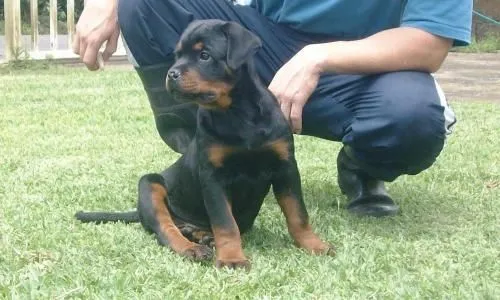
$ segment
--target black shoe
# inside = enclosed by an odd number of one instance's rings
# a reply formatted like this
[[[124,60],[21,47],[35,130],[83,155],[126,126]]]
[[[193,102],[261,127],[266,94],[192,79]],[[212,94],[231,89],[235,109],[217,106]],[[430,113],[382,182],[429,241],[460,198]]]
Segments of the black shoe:
[[[337,160],[338,178],[338,183],[342,193],[348,197],[349,201],[347,208],[349,212],[362,216],[369,216],[378,217],[391,216],[398,213],[399,208],[390,197],[385,188],[384,182],[371,177],[359,167],[353,159],[346,154],[345,147],[340,150]]]
[[[179,153],[184,153],[195,134],[196,128],[197,105],[191,105],[187,106],[175,101],[166,89],[166,75],[170,67],[174,62],[159,65],[149,66],[135,69],[142,82],[150,103],[151,108],[153,112],[157,130],[162,139],[170,148]]]

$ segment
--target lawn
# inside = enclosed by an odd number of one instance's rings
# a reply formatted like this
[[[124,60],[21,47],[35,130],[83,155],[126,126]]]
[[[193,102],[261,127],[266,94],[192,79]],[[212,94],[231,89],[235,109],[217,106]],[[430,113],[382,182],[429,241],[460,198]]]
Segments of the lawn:
[[[164,145],[156,132],[148,103],[139,80],[133,71],[116,68],[94,73],[78,68],[52,67],[48,69],[9,72],[3,69],[0,78],[0,298],[17,299],[61,299],[66,298],[99,299],[235,299],[334,299],[399,298],[498,299],[500,292],[500,204],[500,105],[491,103],[451,102],[460,120],[434,167],[416,176],[404,176],[387,186],[403,210],[398,217],[383,219],[360,218],[349,215],[343,208],[345,201],[336,184],[335,158],[340,145],[308,137],[296,137],[297,155],[308,208],[313,224],[320,235],[337,246],[337,257],[311,256],[293,247],[277,203],[269,196],[252,232],[244,237],[244,248],[253,263],[251,271],[216,270],[212,265],[189,262],[158,246],[152,236],[145,233],[139,225],[110,224],[96,226],[77,222],[72,215],[79,209],[129,209],[135,205],[137,180],[143,173],[161,170],[179,157]]]

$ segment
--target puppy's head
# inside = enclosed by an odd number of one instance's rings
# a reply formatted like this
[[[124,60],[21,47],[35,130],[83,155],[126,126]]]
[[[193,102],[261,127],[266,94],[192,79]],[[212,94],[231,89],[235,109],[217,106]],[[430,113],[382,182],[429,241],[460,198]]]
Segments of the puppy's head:
[[[218,20],[201,20],[192,22],[186,29],[181,36],[175,51],[176,60],[173,66],[169,69],[166,80],[167,89],[180,101],[194,101],[203,106],[212,108],[227,109],[233,102],[229,95],[239,77],[241,68],[255,53],[261,46],[261,42],[258,37],[237,23]]]

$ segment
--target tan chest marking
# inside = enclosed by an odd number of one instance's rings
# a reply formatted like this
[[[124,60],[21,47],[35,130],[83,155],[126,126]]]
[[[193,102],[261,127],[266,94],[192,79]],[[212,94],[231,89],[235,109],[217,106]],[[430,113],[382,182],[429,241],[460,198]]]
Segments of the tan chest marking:
[[[231,147],[216,144],[211,146],[208,149],[208,158],[212,165],[218,168],[222,167],[225,157],[230,154],[236,151],[235,150],[235,149]]]
[[[274,141],[269,144],[270,149],[282,160],[288,160],[289,156],[289,144],[286,140],[282,139],[277,139],[279,140]]]
[[[218,168],[222,167],[225,159],[228,155],[244,150],[233,147],[225,146],[223,145],[215,144],[208,147],[208,158],[212,165]],[[269,149],[277,155],[280,160],[288,160],[290,155],[289,150],[289,144],[285,139],[280,139],[267,144],[263,149]]]

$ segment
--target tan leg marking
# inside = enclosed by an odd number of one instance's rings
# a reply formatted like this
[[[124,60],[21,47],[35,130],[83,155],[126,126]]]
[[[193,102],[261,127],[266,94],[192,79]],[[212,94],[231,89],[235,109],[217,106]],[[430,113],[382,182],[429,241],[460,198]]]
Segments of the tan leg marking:
[[[328,253],[332,250],[331,246],[322,241],[313,231],[312,228],[307,219],[303,214],[298,202],[289,195],[283,195],[278,200],[279,204],[286,218],[288,230],[298,247],[303,248],[315,254],[324,254]]]
[[[156,220],[158,221],[161,232],[167,240],[171,249],[177,253],[196,259],[206,259],[211,256],[211,252],[208,247],[191,242],[183,236],[178,228],[174,223],[170,214],[164,202],[167,197],[167,191],[162,185],[155,183],[151,184],[152,194],[151,194]]]

